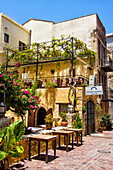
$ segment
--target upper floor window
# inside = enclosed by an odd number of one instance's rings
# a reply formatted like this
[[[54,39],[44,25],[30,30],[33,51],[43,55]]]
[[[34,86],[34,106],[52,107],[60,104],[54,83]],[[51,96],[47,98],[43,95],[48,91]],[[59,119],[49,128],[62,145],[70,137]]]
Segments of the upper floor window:
[[[25,50],[26,45],[22,42],[20,40],[19,42],[19,51]]]
[[[4,34],[4,42],[9,43],[9,35],[5,33]]]

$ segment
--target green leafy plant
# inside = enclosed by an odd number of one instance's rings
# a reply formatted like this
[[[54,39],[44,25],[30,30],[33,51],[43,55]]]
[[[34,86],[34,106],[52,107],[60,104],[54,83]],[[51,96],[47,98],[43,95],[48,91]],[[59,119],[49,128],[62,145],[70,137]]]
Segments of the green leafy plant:
[[[20,154],[24,152],[24,151],[23,147],[19,144],[17,143],[20,141],[24,134],[24,127],[25,129],[24,121],[17,121],[15,122],[8,127],[6,127],[2,132],[0,129],[0,160],[2,164],[2,168],[4,169],[4,163],[6,163],[2,160],[8,160],[9,157],[19,157],[22,155]]]
[[[101,113],[100,119],[100,123],[102,127],[105,126],[107,126],[105,127],[109,129],[111,126],[112,125],[110,117],[111,115],[108,113],[103,113],[102,115]]]
[[[51,113],[47,114],[45,118],[45,122],[49,122],[53,123],[55,121]]]
[[[58,86],[57,83],[50,81],[52,80],[47,80],[49,81],[45,83],[45,87],[48,88],[52,88]]]
[[[80,114],[77,114],[75,119],[74,126],[75,129],[83,129],[83,124],[82,120],[79,115]]]
[[[82,83],[81,86],[87,87],[90,86],[86,83]]]
[[[101,104],[97,104],[95,108],[95,111],[97,115],[97,118],[99,122],[99,127],[102,125],[100,123],[101,119],[102,109],[100,105]]]
[[[84,106],[83,105],[82,110],[83,113],[86,112],[86,106]]]
[[[40,59],[47,60],[51,60],[53,59],[57,61],[57,60],[62,59],[70,59],[72,44],[72,38],[70,38],[70,35],[66,40],[64,36],[61,36],[61,40],[57,39],[56,40],[53,36],[51,43],[42,43],[38,45],[38,57],[40,61]],[[8,56],[9,62],[11,59],[15,59],[13,60],[22,64],[26,62],[26,63],[31,62],[34,60],[36,61],[37,49],[37,43],[33,43],[32,45],[32,49],[30,45],[26,46],[26,48],[22,51],[20,51],[16,49],[9,49],[10,53],[9,58]],[[86,44],[75,37],[73,37],[73,56],[76,56],[82,59],[83,58],[87,56],[87,63],[91,64],[92,63],[94,63],[95,53],[95,52],[87,48]],[[59,68],[59,64],[55,66]],[[6,47],[5,54],[6,54],[7,49]],[[93,58],[93,62],[92,61]]]
[[[67,117],[66,113],[62,112],[61,111],[61,115],[62,121],[66,121],[67,123]]]
[[[102,109],[100,105],[101,104],[97,104],[95,108],[95,110],[99,117],[102,113]]]

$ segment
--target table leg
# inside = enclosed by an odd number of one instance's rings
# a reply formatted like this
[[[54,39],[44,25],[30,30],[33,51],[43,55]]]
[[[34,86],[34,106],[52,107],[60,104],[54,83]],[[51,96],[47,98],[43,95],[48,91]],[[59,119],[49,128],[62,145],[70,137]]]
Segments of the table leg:
[[[65,134],[64,137],[64,146],[66,142]]]
[[[79,135],[77,131],[77,148],[78,146],[78,135]]]
[[[48,140],[46,140],[46,153],[45,162],[48,163]]]
[[[60,146],[60,134],[59,136],[59,148]]]
[[[38,155],[40,155],[40,141],[38,141]]]
[[[56,158],[56,138],[54,141],[54,158]]]
[[[66,141],[66,152],[68,152],[68,135],[67,133],[66,138],[67,138]]]
[[[31,159],[31,139],[29,137],[29,162]]]
[[[73,140],[74,132],[72,135],[72,150],[74,148],[74,144]]]
[[[82,131],[81,133],[81,146],[82,144]]]
[[[69,136],[69,145],[70,143],[70,134]]]

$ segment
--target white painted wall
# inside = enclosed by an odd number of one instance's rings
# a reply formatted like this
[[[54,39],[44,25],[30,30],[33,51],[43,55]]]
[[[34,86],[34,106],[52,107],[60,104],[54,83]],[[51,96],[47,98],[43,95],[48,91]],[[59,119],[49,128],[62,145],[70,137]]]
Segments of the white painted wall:
[[[18,47],[19,45],[19,41],[21,41],[26,44],[28,44],[30,40],[30,31],[25,28],[12,19],[6,15],[2,13],[0,13],[0,51],[3,51],[3,47],[9,46],[11,48]],[[4,42],[4,33],[7,33],[9,36],[9,43]]]
[[[65,37],[71,36],[76,37],[86,43],[89,48],[91,48],[91,33],[95,28],[96,30],[96,14],[87,16],[79,18],[78,18],[71,20],[58,23],[54,24],[53,27],[53,32],[52,32],[54,37],[56,38],[60,38],[62,36],[60,35],[65,35]]]
[[[31,43],[36,42],[52,41],[51,40],[51,39],[54,35],[54,37],[60,39],[61,37],[61,35],[65,35],[65,37],[68,37],[70,35],[74,37],[76,37],[86,43],[87,43],[87,45],[90,49],[92,48],[91,41],[91,34],[94,29],[96,29],[97,25],[97,18],[96,14],[91,15],[78,18],[54,24],[53,22],[50,22],[38,20],[34,20],[32,19],[25,23],[23,26],[28,29],[31,30]]]
[[[26,22],[23,26],[28,29],[31,30],[31,44],[34,42],[38,42],[38,43],[42,42],[49,41],[52,39],[52,28],[53,22],[46,21],[36,20],[31,19],[31,20],[28,21],[30,22]]]

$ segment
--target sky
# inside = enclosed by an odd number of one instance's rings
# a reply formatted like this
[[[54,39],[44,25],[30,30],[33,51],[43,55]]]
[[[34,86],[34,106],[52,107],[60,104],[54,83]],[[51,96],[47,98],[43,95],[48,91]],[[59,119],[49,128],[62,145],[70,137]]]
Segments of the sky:
[[[47,20],[55,22],[55,23],[71,19],[83,16],[88,15],[95,13],[97,13],[103,24],[106,30],[106,33],[113,33],[113,0],[0,0],[0,12],[2,12],[4,13],[19,23],[22,24],[31,18],[45,20]]]

